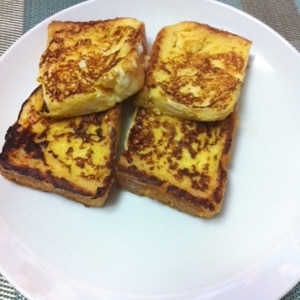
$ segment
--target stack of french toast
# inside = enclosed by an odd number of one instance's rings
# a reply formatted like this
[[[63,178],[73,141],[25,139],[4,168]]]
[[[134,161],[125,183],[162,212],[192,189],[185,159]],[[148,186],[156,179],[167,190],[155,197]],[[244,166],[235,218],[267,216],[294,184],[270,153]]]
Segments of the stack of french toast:
[[[252,42],[241,36],[200,23],[189,21],[182,22],[162,28],[157,35],[149,53],[147,53],[145,26],[143,22],[133,18],[117,18],[115,19],[84,22],[54,21],[49,24],[47,46],[40,59],[37,87],[23,104],[17,120],[8,130],[0,157],[0,172],[5,177],[20,184],[44,191],[53,192],[88,206],[102,206],[108,198],[112,185],[115,181],[126,190],[142,196],[147,196],[191,215],[207,218],[214,216],[221,210],[227,185],[228,167],[238,121],[237,114],[237,104],[246,71]],[[129,105],[134,105],[134,112],[128,129],[121,128],[121,109]],[[121,130],[126,130],[126,137],[121,155],[117,156]]]

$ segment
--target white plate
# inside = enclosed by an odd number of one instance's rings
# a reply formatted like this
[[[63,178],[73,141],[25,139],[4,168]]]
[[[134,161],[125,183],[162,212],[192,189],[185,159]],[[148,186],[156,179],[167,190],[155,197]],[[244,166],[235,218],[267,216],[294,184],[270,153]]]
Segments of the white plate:
[[[228,191],[222,213],[212,220],[198,219],[171,209],[147,198],[141,198],[115,188],[106,206],[99,209],[87,208],[58,196],[21,187],[0,177],[0,270],[25,296],[36,299],[185,299],[192,297],[199,299],[274,299],[283,295],[300,280],[300,117],[300,54],[281,37],[259,21],[237,10],[217,2],[189,0],[179,1],[166,0],[146,1],[99,0],[86,2],[55,15],[50,19],[75,20],[105,19],[120,16],[134,16],[146,22],[149,44],[162,26],[184,20],[196,20],[243,35],[253,41],[249,70],[240,101],[240,124],[231,167]],[[23,36],[1,59],[0,64],[0,134],[1,146],[8,127],[15,121],[22,103],[37,85],[36,80],[39,57],[45,46],[48,19]]]

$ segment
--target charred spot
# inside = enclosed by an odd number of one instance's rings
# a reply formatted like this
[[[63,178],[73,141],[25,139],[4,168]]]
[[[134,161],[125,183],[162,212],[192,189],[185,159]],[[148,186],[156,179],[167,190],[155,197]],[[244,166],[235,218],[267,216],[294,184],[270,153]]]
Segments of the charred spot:
[[[76,163],[76,164],[78,167],[83,169],[85,165],[85,161],[87,161],[83,158],[77,157],[79,158],[76,158],[74,159]]]
[[[118,171],[122,173],[123,172],[129,175],[129,177],[131,177],[138,178],[139,182],[152,186],[158,187],[162,185],[163,183],[163,181],[158,178],[154,176],[149,176],[146,172],[139,170],[134,166],[126,167],[121,166],[123,165],[118,165]]]
[[[205,191],[209,190],[209,188],[211,180],[210,176],[209,176],[202,174],[200,175],[198,180],[192,180],[192,188],[202,190],[200,191]]]
[[[56,160],[58,157],[57,153],[56,155],[52,150],[49,150],[48,153],[51,154]]]
[[[71,183],[65,179],[60,177],[60,178],[53,176],[51,171],[48,171],[44,179],[46,181],[53,185],[54,188],[59,189],[65,190],[80,194],[83,196],[94,196],[80,188],[78,188]]]
[[[102,197],[104,197],[107,192],[108,188],[104,186],[105,187],[98,187],[96,193],[95,198]]]
[[[134,153],[140,151],[153,143],[153,141],[152,128],[146,127],[144,126],[143,121],[143,114],[137,116],[135,125],[131,130],[129,137],[129,151]]]
[[[122,154],[122,155],[126,160],[128,164],[131,164],[133,161],[130,151],[124,151]]]
[[[3,152],[9,152],[13,149],[17,149],[25,147],[24,148],[25,152],[33,158],[36,159],[43,159],[44,157],[42,150],[42,145],[38,144],[37,145],[34,141],[35,136],[31,131],[27,129],[23,129],[23,131],[21,126],[17,124],[15,124],[9,128],[6,134],[6,142],[3,147]]]
[[[0,162],[4,167],[7,170],[15,172],[26,177],[33,178],[38,181],[45,181],[45,177],[39,170],[31,168],[30,170],[26,165],[24,166],[21,165],[17,166],[12,165],[4,160]],[[2,160],[3,153],[1,153],[0,156],[0,160]]]
[[[223,198],[223,194],[224,190],[223,188],[225,183],[226,183],[227,177],[227,173],[221,166],[220,173],[220,178],[219,180],[221,184],[218,186],[214,192],[213,197],[215,203],[220,203]]]
[[[74,151],[73,147],[69,147],[66,152],[67,157],[68,156],[72,156],[74,152]]]
[[[184,201],[188,202],[192,205],[199,208],[203,208],[206,210],[214,211],[215,207],[213,203],[207,199],[203,198],[199,199],[198,197],[194,197],[193,195],[188,192],[177,187],[173,185],[171,185],[167,188],[167,192],[171,194],[173,197],[184,200]]]
[[[241,72],[244,66],[245,62],[244,58],[240,55],[232,51],[225,53],[221,53],[215,54],[211,56],[212,59],[216,59],[222,61],[226,67],[226,68],[231,69],[237,72]]]
[[[145,176],[146,179],[144,179],[144,183],[145,182],[151,186],[161,186],[163,182],[155,176]]]
[[[44,100],[41,110],[41,112],[45,113],[49,113],[49,110],[47,105],[45,101]]]

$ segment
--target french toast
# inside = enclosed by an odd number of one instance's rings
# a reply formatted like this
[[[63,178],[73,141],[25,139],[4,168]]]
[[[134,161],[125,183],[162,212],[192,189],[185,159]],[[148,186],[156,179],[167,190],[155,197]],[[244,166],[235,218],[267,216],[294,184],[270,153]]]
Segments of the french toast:
[[[63,119],[47,118],[40,113],[44,104],[41,85],[39,86],[23,104],[17,120],[7,131],[3,148],[0,157],[0,173],[5,177],[20,184],[44,191],[56,193],[88,206],[102,206],[108,195],[114,180],[113,170],[115,165],[115,159],[120,129],[120,104],[104,112]]]
[[[144,23],[133,18],[118,18],[106,20],[84,22],[60,21],[54,21],[48,25],[48,37],[46,49],[41,56],[39,66],[38,82],[43,86],[43,91],[45,104],[43,112],[46,116],[60,118],[82,115],[107,110],[136,93],[142,86],[144,82],[144,58],[146,50],[145,28]]]
[[[238,35],[215,28],[208,25],[190,21],[186,21],[162,28],[157,35],[151,49],[146,69],[145,85],[136,96],[135,104],[148,108],[158,114],[167,114],[190,120],[203,121],[213,121],[225,119],[234,109],[238,99],[244,78],[251,45],[250,41]]]
[[[137,194],[155,199],[169,206],[194,216],[210,218],[220,212],[224,199],[227,182],[227,170],[231,157],[231,151],[238,120],[235,110],[224,120],[211,122],[201,122],[183,119],[163,114],[159,115],[144,107],[137,107],[125,142],[125,150],[121,153],[116,170],[116,178],[120,185],[125,189]]]

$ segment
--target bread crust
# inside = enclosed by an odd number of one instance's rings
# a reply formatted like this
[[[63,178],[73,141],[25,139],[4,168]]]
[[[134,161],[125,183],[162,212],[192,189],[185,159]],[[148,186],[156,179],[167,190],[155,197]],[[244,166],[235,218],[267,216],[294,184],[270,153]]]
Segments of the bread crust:
[[[166,114],[190,120],[203,121],[212,121],[225,119],[234,109],[240,93],[250,52],[251,42],[245,38],[207,25],[195,22],[181,22],[162,28],[158,33],[152,47],[147,65],[145,84],[136,97],[134,104],[148,108],[158,114]]]
[[[126,147],[119,160],[116,173],[117,180],[122,187],[136,194],[153,198],[169,206],[194,216],[210,218],[219,213],[223,204],[227,183],[228,165],[231,159],[232,146],[238,122],[237,116],[235,111],[224,120],[213,122],[197,122],[164,115],[157,115],[145,108],[137,108],[131,128],[126,141]]]
[[[120,117],[121,109],[119,105],[105,112],[58,120],[44,117],[40,112],[43,105],[42,88],[38,87],[23,104],[17,121],[7,131],[3,148],[0,154],[0,173],[6,178],[19,184],[43,191],[55,193],[85,205],[98,207],[103,205],[115,180],[114,173],[116,153],[120,132]]]
[[[83,22],[61,21],[52,21],[48,27],[48,39],[47,46],[40,59],[38,81],[42,84],[45,104],[44,116],[62,118],[104,111],[123,101],[138,91],[144,83],[144,59],[146,52],[145,24],[133,18],[116,18],[105,20]]]

